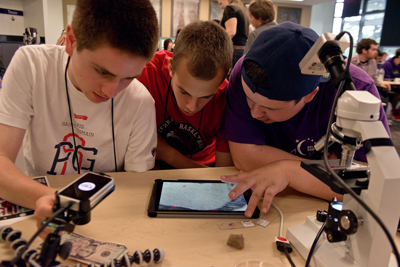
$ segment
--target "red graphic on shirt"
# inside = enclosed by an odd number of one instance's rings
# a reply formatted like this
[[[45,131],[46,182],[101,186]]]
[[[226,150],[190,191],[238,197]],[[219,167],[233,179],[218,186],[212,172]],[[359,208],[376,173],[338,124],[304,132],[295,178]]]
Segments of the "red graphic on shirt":
[[[78,162],[79,166],[78,168],[80,171],[82,164],[82,158],[83,156],[81,152],[79,151],[77,151],[78,157]],[[74,134],[76,138],[78,138],[81,142],[81,144],[84,148],[86,141],[82,138],[77,135],[78,134]],[[74,152],[74,150],[73,148],[69,148],[69,149],[64,146],[63,145],[63,149],[64,153]],[[63,166],[62,173],[60,174],[65,174],[65,172],[67,165],[68,162],[66,161]],[[72,133],[66,135],[63,140],[65,142],[66,140],[67,142],[69,137],[72,137]],[[74,115],[76,116],[75,113]]]
[[[83,115],[76,115],[74,112],[74,117],[77,119],[87,120],[89,118],[87,116]]]

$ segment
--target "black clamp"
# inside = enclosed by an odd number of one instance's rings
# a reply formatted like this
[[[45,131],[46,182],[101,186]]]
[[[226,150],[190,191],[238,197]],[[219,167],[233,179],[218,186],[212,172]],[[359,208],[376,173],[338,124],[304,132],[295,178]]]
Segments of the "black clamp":
[[[373,146],[395,146],[390,138],[371,138],[373,139],[368,139],[363,141],[363,146],[365,154],[369,153],[369,152]]]

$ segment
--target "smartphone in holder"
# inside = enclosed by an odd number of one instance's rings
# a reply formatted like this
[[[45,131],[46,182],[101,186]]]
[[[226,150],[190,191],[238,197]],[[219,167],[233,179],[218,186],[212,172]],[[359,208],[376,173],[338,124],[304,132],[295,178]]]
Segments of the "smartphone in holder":
[[[230,183],[225,183],[219,180],[168,180],[156,179],[154,183],[151,197],[148,208],[148,217],[177,217],[216,218],[247,218],[244,214],[251,195],[251,190],[247,191],[233,200],[228,197],[228,193],[237,185]],[[251,218],[259,218],[260,211],[257,207]]]
[[[56,204],[59,205],[66,204],[72,200],[73,204],[70,209],[77,212],[88,212],[91,210],[114,190],[114,179],[108,175],[90,172],[84,174],[74,181],[65,187],[60,190],[56,193]]]

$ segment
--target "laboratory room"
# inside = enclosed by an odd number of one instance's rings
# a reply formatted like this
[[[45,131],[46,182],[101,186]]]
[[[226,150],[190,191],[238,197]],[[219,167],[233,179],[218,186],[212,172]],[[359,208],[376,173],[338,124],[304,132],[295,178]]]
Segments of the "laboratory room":
[[[105,266],[171,266],[217,267],[272,266],[353,267],[400,266],[400,205],[400,36],[393,31],[398,25],[399,0],[22,0],[0,0],[0,266]]]

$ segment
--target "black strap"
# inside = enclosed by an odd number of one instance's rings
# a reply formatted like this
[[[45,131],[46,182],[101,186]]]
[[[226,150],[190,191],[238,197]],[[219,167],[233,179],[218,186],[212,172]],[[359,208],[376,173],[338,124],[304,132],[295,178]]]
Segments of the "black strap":
[[[363,141],[363,145],[365,154],[369,153],[369,152],[373,146],[395,146],[390,138],[372,138],[374,139],[370,139]]]
[[[346,82],[353,82],[352,76],[351,76],[350,72],[346,71],[345,71],[341,73],[335,78],[334,79],[334,84],[336,88],[338,88],[340,84],[340,83],[342,80],[346,80]]]

